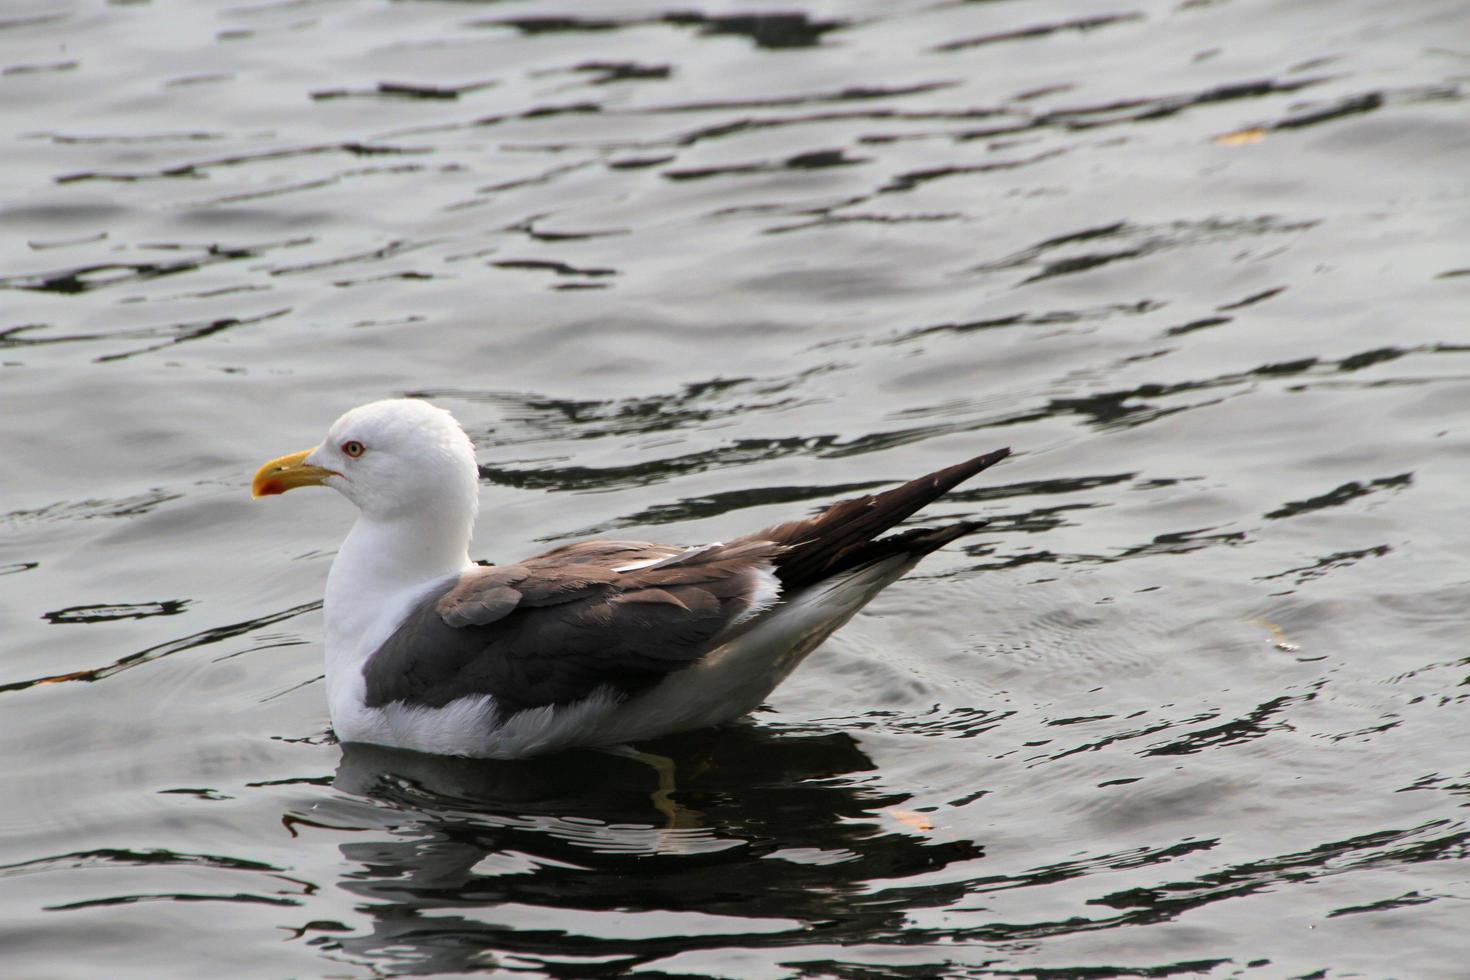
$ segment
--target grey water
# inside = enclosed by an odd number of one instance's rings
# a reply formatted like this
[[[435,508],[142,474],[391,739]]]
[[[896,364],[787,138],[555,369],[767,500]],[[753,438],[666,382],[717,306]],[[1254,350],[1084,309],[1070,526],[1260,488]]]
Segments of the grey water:
[[[0,976],[26,978],[497,976],[556,977],[1461,977],[1470,972],[1470,8],[1460,0],[902,0],[385,2],[381,0],[9,0],[0,11],[0,946]],[[351,507],[325,490],[251,502],[249,476],[267,458],[313,445],[343,409],[398,394],[429,398],[457,413],[476,441],[485,484],[473,556],[498,562],[598,533],[696,544],[748,531],[1006,444],[1016,456],[928,511],[932,520],[988,518],[987,530],[931,557],[822,647],[745,723],[641,745],[642,758],[583,752],[511,764],[452,760],[334,742],[322,690],[320,594]]]

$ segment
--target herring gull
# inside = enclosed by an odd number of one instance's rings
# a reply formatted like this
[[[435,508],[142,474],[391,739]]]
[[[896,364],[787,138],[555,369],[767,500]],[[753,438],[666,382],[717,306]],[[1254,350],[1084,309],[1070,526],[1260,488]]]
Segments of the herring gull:
[[[416,399],[390,399],[357,407],[337,419],[319,446],[267,462],[255,475],[251,491],[256,498],[306,486],[327,486],[346,496],[361,511],[328,572],[324,606],[327,699],[333,727],[341,741],[372,743],[448,755],[514,759],[572,746],[609,746],[728,722],[757,708],[807,654],[925,555],[985,524],[972,520],[878,536],[1010,452],[995,450],[883,492],[836,503],[818,514],[722,542],[686,547],[627,540],[583,540],[504,566],[471,563],[467,550],[478,510],[479,474],[471,441],[450,412]]]

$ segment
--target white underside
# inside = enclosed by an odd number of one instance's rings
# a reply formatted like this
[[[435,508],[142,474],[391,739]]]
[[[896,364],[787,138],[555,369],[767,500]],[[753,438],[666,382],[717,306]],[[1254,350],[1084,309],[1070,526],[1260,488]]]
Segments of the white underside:
[[[360,669],[328,673],[328,695],[334,728],[342,741],[380,744],[439,754],[497,758],[518,758],[574,746],[611,745],[725,723],[754,710],[806,656],[881,590],[913,566],[911,561],[897,558],[834,578],[777,605],[777,582],[769,573],[756,602],[743,618],[759,617],[753,625],[688,668],[673,673],[652,690],[623,702],[605,688],[575,705],[524,710],[495,727],[494,700],[484,695],[462,698],[440,708],[413,707],[399,703],[372,709],[364,704],[365,685]],[[375,627],[358,638],[358,650],[374,650],[404,615],[406,605],[385,611]]]

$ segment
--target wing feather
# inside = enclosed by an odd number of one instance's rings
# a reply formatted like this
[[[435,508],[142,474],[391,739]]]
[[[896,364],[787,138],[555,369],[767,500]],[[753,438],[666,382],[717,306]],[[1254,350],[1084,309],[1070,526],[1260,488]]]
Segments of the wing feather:
[[[423,598],[364,667],[367,706],[401,702],[437,708],[466,695],[490,694],[502,713],[579,701],[604,688],[626,697],[697,661],[721,642],[747,627],[781,594],[800,591],[843,572],[892,558],[911,562],[983,524],[972,520],[933,530],[914,528],[878,537],[960,483],[1004,458],[1009,450],[997,450],[880,493],[838,502],[813,517],[778,525],[731,542],[687,549],[635,541],[587,541],[566,545],[511,566],[475,568]]]
[[[766,542],[685,550],[636,542],[580,542],[510,566],[476,567],[423,599],[365,665],[366,703],[373,707],[396,701],[437,708],[466,695],[489,694],[503,713],[580,701],[603,687],[626,697],[652,686],[669,673],[693,663],[743,625],[742,616],[756,599],[782,546]],[[619,572],[614,568],[653,558],[655,563]]]

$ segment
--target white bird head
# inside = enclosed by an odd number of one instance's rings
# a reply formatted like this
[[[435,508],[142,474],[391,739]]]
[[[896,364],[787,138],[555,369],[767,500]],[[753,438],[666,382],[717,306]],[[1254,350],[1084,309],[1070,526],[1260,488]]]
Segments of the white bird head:
[[[257,471],[251,486],[254,497],[278,494],[303,486],[328,486],[350,499],[367,519],[379,522],[412,521],[472,525],[478,506],[478,470],[471,441],[450,412],[417,399],[388,399],[353,408],[334,422],[320,446],[271,460]]]

